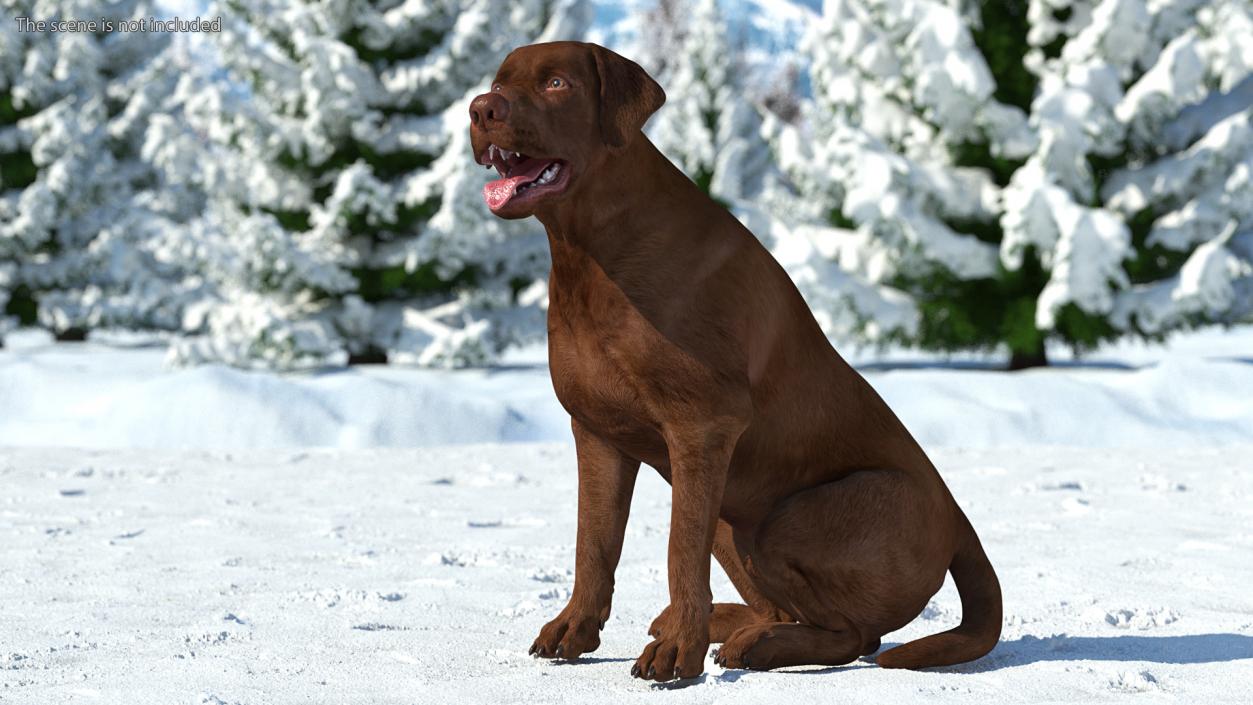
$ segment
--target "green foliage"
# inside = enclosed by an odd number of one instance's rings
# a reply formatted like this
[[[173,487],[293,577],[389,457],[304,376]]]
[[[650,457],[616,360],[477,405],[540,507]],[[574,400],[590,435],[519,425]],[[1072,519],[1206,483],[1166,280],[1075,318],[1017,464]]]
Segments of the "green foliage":
[[[307,211],[283,210],[263,208],[262,211],[273,216],[280,225],[286,230],[292,232],[301,232],[306,231],[311,228],[310,215]]]
[[[0,190],[23,188],[35,181],[38,171],[27,149],[15,152],[7,153],[0,152]],[[0,125],[11,125],[37,111],[28,107],[20,109],[15,106],[10,92],[4,90],[0,95]]]
[[[949,227],[957,232],[974,236],[980,241],[991,244],[999,244],[1003,238],[1003,231],[998,220],[994,219],[988,220],[979,220],[971,218],[950,218],[945,222]]]
[[[991,152],[990,146],[986,143],[963,142],[955,145],[948,145],[949,154],[955,166],[980,168],[985,170],[989,173],[996,184],[1003,187],[1008,185],[1013,174],[1018,169],[1025,163],[1025,159],[1017,160],[994,156]]]
[[[690,177],[701,190],[706,194],[710,194],[711,185],[714,174],[712,170],[704,168],[700,168],[694,176]]]
[[[1094,315],[1086,312],[1073,303],[1067,303],[1059,309],[1056,315],[1056,329],[1062,338],[1077,352],[1091,350],[1102,342],[1118,338],[1122,333],[1113,327],[1104,316]]]
[[[829,210],[827,214],[827,220],[832,226],[850,230],[854,229],[858,226],[854,221],[844,214],[840,208],[836,207]]]
[[[441,203],[440,197],[432,196],[413,206],[402,206],[398,209],[397,218],[394,226],[398,232],[415,232],[419,225],[430,219],[439,210]]]
[[[951,352],[964,349],[990,349],[1004,342],[1012,352],[1030,353],[1038,350],[1045,336],[1035,325],[1036,300],[1047,278],[1034,251],[1027,251],[1021,269],[1009,270],[1001,267],[993,277],[963,280],[939,265],[933,265],[920,276],[899,276],[889,283],[910,293],[914,298],[920,314],[920,325],[917,335],[911,339],[897,338],[898,342],[920,345],[925,348]]]
[[[1100,193],[1108,177],[1117,170],[1126,167],[1129,162],[1128,156],[1123,152],[1113,156],[1103,156],[1095,154],[1088,154],[1086,158],[1088,166],[1093,178],[1093,192],[1090,197],[1089,205],[1099,206]]]
[[[1124,268],[1133,284],[1140,284],[1159,280],[1177,273],[1189,256],[1189,252],[1172,250],[1159,244],[1149,246],[1147,242],[1149,233],[1158,215],[1152,207],[1147,207],[1134,215],[1127,223],[1131,233],[1132,245],[1135,256],[1131,259],[1124,262]]]
[[[22,151],[14,153],[0,153],[0,190],[5,190],[17,188],[25,188],[36,180],[38,170],[31,157],[29,152]]]
[[[343,43],[352,48],[362,61],[373,64],[389,64],[416,59],[424,56],[440,44],[444,37],[443,33],[428,27],[423,28],[411,39],[411,43],[400,47],[388,47],[381,49],[375,49],[365,45],[362,39],[362,29],[355,27],[339,38]]]
[[[1060,34],[1049,43],[1041,48],[1047,58],[1055,58],[1059,57],[1068,38],[1064,34]],[[1073,14],[1073,7],[1065,6],[1067,7],[1057,8],[1051,10],[1053,17],[1057,22],[1062,23],[1068,22]]]
[[[19,120],[34,114],[36,110],[29,106],[22,108],[17,108],[13,102],[12,95],[9,91],[0,92],[0,125],[7,125],[16,123]]]
[[[1038,82],[1038,78],[1025,67],[1023,59],[1029,47],[1027,40],[1029,25],[1027,14],[1027,3],[1014,0],[993,0],[979,3],[980,22],[973,28],[972,37],[988,65],[996,84],[994,96],[1000,102],[1018,107],[1029,113]]]
[[[383,153],[355,140],[346,140],[326,161],[316,165],[304,165],[318,175],[330,172],[338,172],[358,161],[363,161],[371,166],[374,175],[381,180],[389,181],[407,174],[413,171],[426,168],[434,161],[434,156],[428,153],[415,150],[399,150]]]
[[[17,318],[22,326],[30,326],[36,324],[38,307],[35,298],[29,288],[24,285],[20,285],[10,293],[10,298],[5,307],[4,313]]]
[[[427,262],[410,272],[400,265],[381,269],[365,268],[354,269],[352,273],[360,284],[358,292],[364,300],[371,303],[413,296],[454,291],[459,288],[475,286],[481,275],[481,270],[475,265],[467,266],[447,280],[439,275],[437,262]]]

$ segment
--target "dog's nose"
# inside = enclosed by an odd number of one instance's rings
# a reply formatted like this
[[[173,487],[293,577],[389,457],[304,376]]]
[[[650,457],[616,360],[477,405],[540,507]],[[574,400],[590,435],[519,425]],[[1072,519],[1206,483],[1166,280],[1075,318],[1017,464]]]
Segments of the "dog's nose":
[[[490,123],[503,121],[507,118],[509,111],[509,102],[497,92],[478,95],[470,105],[470,112],[472,123],[477,126],[483,127]]]

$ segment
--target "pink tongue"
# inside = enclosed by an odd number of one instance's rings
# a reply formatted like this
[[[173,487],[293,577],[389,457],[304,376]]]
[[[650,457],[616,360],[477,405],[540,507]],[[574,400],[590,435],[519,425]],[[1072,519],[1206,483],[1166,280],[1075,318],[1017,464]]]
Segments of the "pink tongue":
[[[510,176],[492,181],[485,185],[483,191],[484,200],[492,211],[497,210],[506,204],[514,195],[518,186],[535,180],[543,169],[547,167],[552,162],[541,159],[528,159],[513,168]]]
[[[527,177],[519,176],[514,176],[491,181],[485,185],[483,191],[484,199],[491,210],[497,210],[510,200],[515,193],[516,187],[527,181]]]

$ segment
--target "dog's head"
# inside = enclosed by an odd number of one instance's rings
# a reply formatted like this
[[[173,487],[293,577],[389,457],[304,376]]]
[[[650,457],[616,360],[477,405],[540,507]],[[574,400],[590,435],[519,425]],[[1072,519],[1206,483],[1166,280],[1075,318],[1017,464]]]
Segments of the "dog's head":
[[[533,215],[537,208],[567,199],[582,181],[596,179],[603,169],[613,169],[613,156],[626,148],[639,134],[645,121],[665,102],[664,91],[639,65],[596,44],[573,42],[556,42],[522,47],[511,52],[499,68],[490,92],[475,97],[470,106],[472,148],[477,162],[496,169],[502,177],[486,185],[483,198],[494,214],[509,220]]]

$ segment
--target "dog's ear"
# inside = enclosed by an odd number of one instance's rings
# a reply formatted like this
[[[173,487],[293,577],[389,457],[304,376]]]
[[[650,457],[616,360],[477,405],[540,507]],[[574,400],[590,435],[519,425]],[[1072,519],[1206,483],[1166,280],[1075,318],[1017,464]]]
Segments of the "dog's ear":
[[[598,45],[590,44],[600,82],[599,122],[603,140],[613,150],[624,148],[647,120],[665,101],[665,92],[638,64]]]

